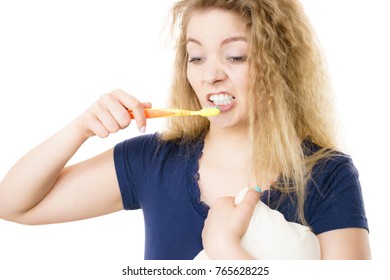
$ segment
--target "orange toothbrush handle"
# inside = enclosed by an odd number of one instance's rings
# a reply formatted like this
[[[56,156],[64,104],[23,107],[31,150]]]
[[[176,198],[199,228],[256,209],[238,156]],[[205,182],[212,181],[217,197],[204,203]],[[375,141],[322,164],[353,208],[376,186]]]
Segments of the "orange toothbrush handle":
[[[148,118],[168,117],[171,116],[175,115],[175,112],[173,112],[161,109],[144,109],[145,117]],[[135,118],[133,113],[132,110],[128,110],[129,114],[132,120],[133,119]]]

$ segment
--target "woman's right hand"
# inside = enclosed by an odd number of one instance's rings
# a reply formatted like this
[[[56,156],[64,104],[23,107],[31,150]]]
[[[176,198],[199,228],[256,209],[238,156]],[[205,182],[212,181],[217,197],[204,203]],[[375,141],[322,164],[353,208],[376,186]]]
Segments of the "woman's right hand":
[[[96,135],[102,138],[107,137],[110,133],[114,133],[129,126],[132,121],[128,112],[128,108],[133,111],[138,129],[143,133],[145,132],[146,124],[146,120],[144,112],[144,108],[151,108],[151,102],[141,102],[136,98],[121,90],[117,89],[107,94],[102,95],[96,102],[79,117],[76,120],[82,136],[88,138]]]

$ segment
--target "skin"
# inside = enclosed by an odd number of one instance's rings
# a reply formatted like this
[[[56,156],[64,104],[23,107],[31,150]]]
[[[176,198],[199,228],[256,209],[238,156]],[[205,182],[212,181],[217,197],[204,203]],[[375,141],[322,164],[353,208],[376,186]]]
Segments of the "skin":
[[[243,23],[235,14],[214,9],[196,13],[191,17],[188,27],[188,41],[187,48],[190,58],[187,75],[189,80],[197,95],[202,106],[208,106],[210,93],[227,92],[235,97],[233,104],[219,115],[210,118],[210,131],[206,137],[203,155],[199,163],[201,199],[211,206],[202,235],[203,243],[209,257],[215,259],[253,259],[240,245],[240,239],[247,227],[255,206],[259,198],[259,194],[253,190],[248,192],[241,204],[235,206],[233,198],[242,188],[255,183],[247,170],[249,160],[246,92],[248,83],[248,71],[245,59],[238,59],[246,56],[247,47]],[[96,135],[103,138],[128,126],[134,122],[130,118],[126,108],[131,109],[135,116],[135,125],[143,132],[146,125],[143,109],[151,106],[120,90],[116,90],[103,96],[82,114],[50,138],[35,148],[18,161],[1,182],[0,189],[0,218],[28,225],[66,222],[94,217],[118,211],[123,209],[119,188],[116,177],[113,159],[113,148],[95,157],[72,166],[65,165],[87,139]],[[367,232],[362,229],[341,229],[317,235],[320,241],[323,259],[370,259],[370,252]]]

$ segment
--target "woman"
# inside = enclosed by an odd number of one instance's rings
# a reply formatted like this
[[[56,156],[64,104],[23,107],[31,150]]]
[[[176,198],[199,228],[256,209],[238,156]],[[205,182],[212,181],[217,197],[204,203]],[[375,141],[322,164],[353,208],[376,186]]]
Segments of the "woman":
[[[174,26],[180,25],[181,31],[178,37],[176,63],[171,100],[172,107],[195,110],[211,105],[218,105],[222,112],[217,116],[208,118],[196,117],[171,119],[167,131],[162,134],[148,135],[128,140],[93,158],[72,166],[65,165],[88,138],[94,136],[105,137],[127,127],[131,122],[127,108],[134,112],[136,124],[141,132],[145,131],[146,121],[143,109],[152,106],[120,90],[104,95],[84,113],[52,137],[34,149],[14,165],[0,185],[0,217],[23,224],[45,224],[85,219],[121,210],[142,208],[145,219],[146,246],[145,259],[192,259],[204,247],[210,258],[252,259],[240,244],[240,239],[247,227],[254,208],[259,199],[281,212],[287,220],[310,226],[319,239],[322,259],[366,259],[370,257],[366,218],[357,173],[350,159],[336,150],[332,121],[332,114],[320,57],[311,31],[298,2],[285,0],[273,1],[266,0],[218,1],[187,0],[178,2],[173,9]],[[261,186],[262,194],[251,190],[237,207],[233,201],[233,197],[245,186]]]

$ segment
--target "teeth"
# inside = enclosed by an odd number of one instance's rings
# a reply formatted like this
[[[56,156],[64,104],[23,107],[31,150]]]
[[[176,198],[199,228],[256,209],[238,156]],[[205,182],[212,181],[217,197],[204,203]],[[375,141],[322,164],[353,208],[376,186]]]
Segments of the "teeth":
[[[227,94],[211,94],[209,100],[211,101],[217,106],[225,105],[229,105],[232,101],[235,98],[231,95]]]

